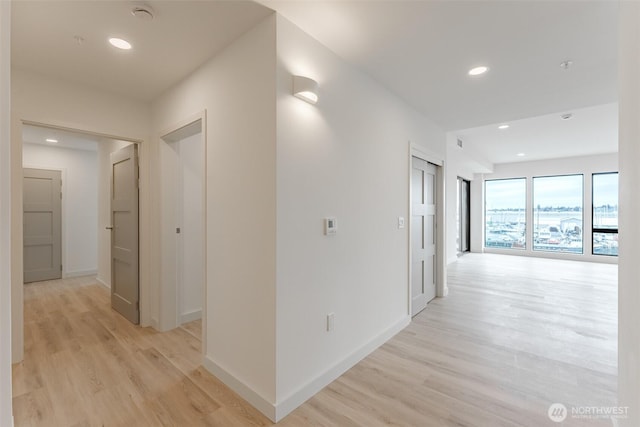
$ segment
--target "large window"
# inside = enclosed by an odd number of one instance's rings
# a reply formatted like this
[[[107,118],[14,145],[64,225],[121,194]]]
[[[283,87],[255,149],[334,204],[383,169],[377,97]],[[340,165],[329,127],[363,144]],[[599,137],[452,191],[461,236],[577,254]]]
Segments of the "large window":
[[[485,247],[492,248],[525,249],[526,223],[526,181],[523,177],[518,179],[490,180],[485,181]]]
[[[583,253],[583,175],[567,175],[563,176],[533,177],[533,249],[540,251]]]
[[[593,231],[592,235],[593,243],[593,255],[607,255],[618,256],[618,172],[613,173],[602,173],[593,175]]]

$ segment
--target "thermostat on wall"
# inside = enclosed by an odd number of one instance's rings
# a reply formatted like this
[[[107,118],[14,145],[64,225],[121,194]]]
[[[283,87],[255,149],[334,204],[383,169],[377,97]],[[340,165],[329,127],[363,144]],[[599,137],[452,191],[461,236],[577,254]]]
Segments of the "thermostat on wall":
[[[332,235],[336,234],[337,230],[337,221],[335,217],[327,217],[329,218],[325,218],[325,235]]]

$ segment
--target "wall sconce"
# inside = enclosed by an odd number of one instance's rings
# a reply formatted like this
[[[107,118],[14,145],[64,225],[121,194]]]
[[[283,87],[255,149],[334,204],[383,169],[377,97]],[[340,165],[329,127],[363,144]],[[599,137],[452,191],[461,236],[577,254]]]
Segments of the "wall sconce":
[[[311,104],[316,104],[318,100],[318,83],[312,79],[302,76],[297,76],[293,75],[293,95]]]

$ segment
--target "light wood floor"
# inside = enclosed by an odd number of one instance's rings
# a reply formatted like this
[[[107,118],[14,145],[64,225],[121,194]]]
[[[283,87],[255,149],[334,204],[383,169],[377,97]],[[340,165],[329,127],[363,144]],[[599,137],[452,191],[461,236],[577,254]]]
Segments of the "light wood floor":
[[[503,256],[467,254],[448,269],[450,296],[435,300],[408,327],[279,423],[284,426],[518,426],[556,426],[546,416],[550,403],[559,402],[570,406],[606,406],[615,405],[617,331],[617,267],[610,265]],[[158,333],[148,328],[134,327],[109,308],[109,291],[88,277],[25,285],[25,361],[13,366],[15,426],[260,426],[272,423],[200,367],[200,325],[196,321],[170,332]],[[568,417],[563,426],[611,426],[610,420],[581,420]]]

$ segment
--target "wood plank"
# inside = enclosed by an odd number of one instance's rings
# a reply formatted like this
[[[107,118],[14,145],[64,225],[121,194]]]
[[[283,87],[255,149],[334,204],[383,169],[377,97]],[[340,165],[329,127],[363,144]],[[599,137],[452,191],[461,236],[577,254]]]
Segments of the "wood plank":
[[[537,427],[554,424],[546,417],[549,404],[559,402],[569,406],[612,406],[616,403],[617,375],[617,266],[487,254],[468,254],[448,267],[450,296],[435,300],[405,329],[280,422],[284,426],[505,426]],[[271,422],[201,366],[201,321],[194,321],[174,330],[162,333],[132,325],[111,309],[108,291],[89,277],[25,285],[25,360],[13,368],[15,426],[133,426],[271,426]],[[611,426],[609,419],[581,419],[569,417],[563,426]]]

